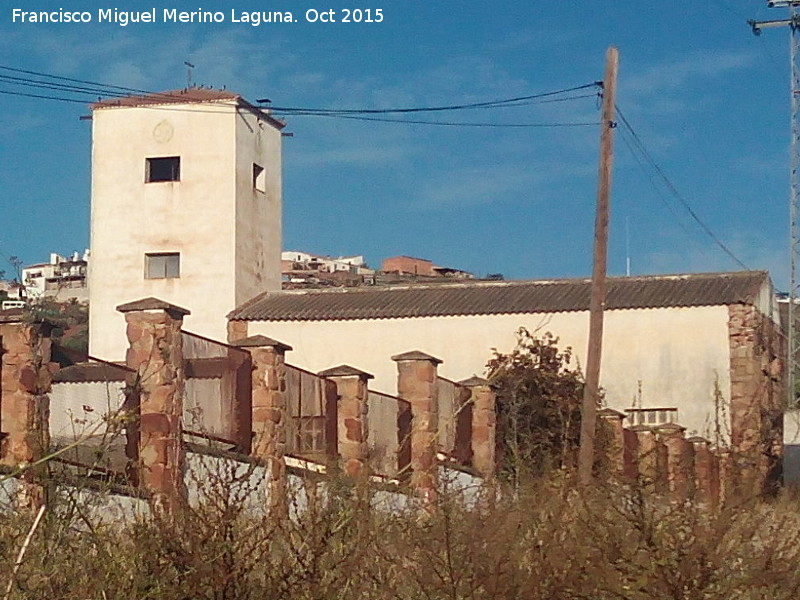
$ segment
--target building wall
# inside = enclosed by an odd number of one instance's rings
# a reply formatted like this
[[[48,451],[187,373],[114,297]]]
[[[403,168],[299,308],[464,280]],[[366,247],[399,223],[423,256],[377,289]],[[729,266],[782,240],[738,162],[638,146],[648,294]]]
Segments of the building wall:
[[[191,310],[185,324],[190,330],[218,339],[225,339],[226,313],[258,292],[280,288],[280,132],[269,124],[260,125],[254,115],[227,102],[197,104],[95,109],[93,118],[91,239],[92,259],[89,270],[90,308],[90,354],[115,361],[122,358],[126,349],[124,318],[114,310],[117,305],[151,295]],[[144,279],[145,253],[180,252],[180,278]],[[180,181],[145,183],[146,157],[181,156]],[[252,162],[257,162],[266,169],[266,192],[253,191]]]
[[[796,409],[787,410],[783,419],[784,475],[784,484],[794,486],[800,486],[800,409]]]
[[[403,273],[424,276],[433,276],[437,274],[433,269],[433,263],[429,260],[405,256],[389,257],[383,260],[381,268],[382,271]]]
[[[248,111],[240,111],[235,120],[236,128],[236,155],[235,162],[236,176],[235,251],[235,306],[228,307],[228,311],[265,291],[281,289],[282,214],[282,188],[281,137],[280,132],[267,122]],[[253,187],[253,163],[265,168],[265,181],[264,192]],[[222,322],[222,334],[211,336],[224,341],[226,324]],[[205,332],[191,329],[201,334]]]
[[[315,372],[345,363],[376,375],[370,388],[392,393],[396,390],[396,364],[390,359],[391,355],[417,349],[441,358],[444,362],[439,368],[440,375],[457,381],[483,372],[494,348],[507,353],[515,347],[515,330],[523,326],[532,331],[551,332],[560,337],[559,347],[571,346],[580,362],[584,365],[587,344],[588,312],[544,314],[464,316],[342,321],[288,322],[249,322],[248,335],[263,334],[291,345],[294,350],[287,355],[287,362]],[[729,436],[730,426],[727,414],[715,400],[715,389],[719,389],[723,404],[730,400],[729,315],[727,306],[607,311],[605,317],[604,350],[601,377],[608,406],[622,410],[632,406],[641,385],[641,407],[678,407],[678,419],[690,435],[711,435],[715,428],[715,415],[726,421],[719,428],[724,437]]]

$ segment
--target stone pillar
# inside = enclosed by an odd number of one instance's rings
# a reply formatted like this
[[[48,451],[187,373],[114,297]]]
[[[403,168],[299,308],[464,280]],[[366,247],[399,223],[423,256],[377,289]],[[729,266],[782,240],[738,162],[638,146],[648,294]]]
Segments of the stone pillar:
[[[604,452],[604,461],[608,466],[614,475],[620,475],[624,473],[625,463],[625,457],[624,455],[625,447],[623,421],[626,415],[619,411],[609,408],[603,408],[597,412],[598,422],[604,430],[597,438],[607,443],[607,447],[599,449]]]
[[[695,496],[695,500],[713,508],[718,505],[719,497],[719,470],[717,458],[711,450],[709,442],[700,436],[688,438],[687,442],[691,443],[694,449]]]
[[[488,380],[475,376],[458,383],[470,389],[471,395],[469,400],[472,404],[472,464],[484,478],[489,479],[494,477],[496,470],[496,425],[497,421],[496,408],[496,394],[489,385]]]
[[[639,451],[638,438],[637,434],[630,429],[626,428],[623,431],[623,474],[624,478],[630,481],[635,481],[639,478],[638,455]]]
[[[248,337],[248,321],[240,320],[229,320],[227,324],[227,333],[228,343],[233,345],[237,342],[243,340]]]
[[[668,488],[668,457],[666,447],[658,439],[653,429],[645,425],[635,425],[629,429],[637,436],[637,469],[642,485],[659,493],[666,492]]]
[[[287,406],[285,372],[285,352],[293,350],[290,346],[262,335],[256,335],[233,342],[233,345],[246,349],[250,352],[252,361],[252,420],[253,436],[251,450],[253,456],[265,461],[268,468],[270,509],[284,514],[286,506],[286,467],[285,463]]]
[[[757,310],[755,306],[743,304],[733,304],[728,307],[729,315],[728,327],[730,358],[730,403],[729,407],[731,439],[731,450],[728,467],[730,472],[728,480],[735,482],[736,493],[745,496],[771,490],[780,459],[782,440],[781,414],[783,396],[780,373],[780,357],[783,353],[784,348],[775,323]]]
[[[410,403],[412,416],[411,441],[411,484],[416,493],[425,500],[434,500],[438,485],[438,411],[437,366],[443,361],[419,351],[412,351],[391,357],[397,362],[398,374],[398,396]]]
[[[667,474],[669,491],[674,500],[682,502],[694,496],[694,481],[695,477],[694,466],[694,453],[692,444],[685,440],[685,428],[672,422],[658,426],[657,431],[667,450]]]
[[[319,376],[330,380],[335,384],[338,397],[337,406],[337,428],[338,454],[341,458],[344,474],[350,477],[359,477],[368,473],[368,380],[373,378],[372,375],[347,365],[343,365],[319,372]]]
[[[50,374],[48,367],[50,356],[50,342],[43,325],[26,322],[25,315],[21,309],[0,311],[0,334],[2,361],[0,369],[0,440],[0,464],[21,469],[20,486],[16,501],[19,509],[37,511],[46,501],[46,489],[38,480],[44,467],[28,467],[44,457],[49,447],[49,408]]]
[[[184,316],[190,314],[187,310],[154,298],[149,298],[117,306],[117,310],[125,315],[129,346],[126,356],[126,365],[135,371],[133,386],[139,395],[139,449],[138,482],[149,494],[155,508],[173,512],[185,502],[187,493],[184,479],[185,469],[185,451],[182,438],[182,421],[185,378],[183,366],[182,325]]]

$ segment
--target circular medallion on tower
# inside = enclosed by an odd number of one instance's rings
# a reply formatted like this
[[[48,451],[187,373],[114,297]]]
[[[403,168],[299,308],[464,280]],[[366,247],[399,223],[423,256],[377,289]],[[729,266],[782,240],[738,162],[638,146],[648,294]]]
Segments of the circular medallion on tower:
[[[173,127],[168,120],[162,120],[153,128],[153,137],[157,142],[162,143],[168,142],[172,139],[174,131]]]

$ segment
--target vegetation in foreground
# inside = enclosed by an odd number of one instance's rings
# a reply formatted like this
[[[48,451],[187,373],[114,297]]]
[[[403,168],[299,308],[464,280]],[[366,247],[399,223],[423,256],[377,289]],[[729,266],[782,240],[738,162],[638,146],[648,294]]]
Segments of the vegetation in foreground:
[[[35,531],[16,575],[12,570],[34,517],[5,511],[0,522],[0,593],[10,582],[12,599],[294,599],[578,599],[791,599],[800,592],[800,516],[795,499],[748,502],[715,510],[677,505],[635,489],[620,487],[577,491],[569,481],[557,475],[535,481],[511,494],[450,494],[445,490],[430,511],[414,506],[389,510],[359,488],[342,482],[323,495],[300,493],[291,519],[270,519],[252,501],[251,483],[233,475],[210,482],[199,503],[171,520],[146,513],[126,520],[108,520],[87,495],[60,494]]]
[[[800,513],[797,499],[787,496],[774,500],[728,498],[719,509],[675,502],[634,485],[623,486],[608,480],[595,488],[578,488],[570,474],[577,437],[576,422],[582,383],[579,372],[568,369],[572,353],[559,350],[552,335],[539,339],[521,330],[518,349],[508,355],[497,354],[490,365],[493,383],[499,392],[502,460],[501,478],[492,486],[461,491],[444,487],[432,505],[402,502],[348,480],[305,480],[292,491],[287,518],[270,518],[258,470],[223,462],[188,477],[197,490],[194,501],[171,518],[145,509],[109,513],[110,491],[51,485],[51,501],[37,527],[34,515],[16,512],[0,484],[0,592],[2,600],[146,599],[151,600],[361,599],[428,600],[584,599],[789,600],[800,593]]]

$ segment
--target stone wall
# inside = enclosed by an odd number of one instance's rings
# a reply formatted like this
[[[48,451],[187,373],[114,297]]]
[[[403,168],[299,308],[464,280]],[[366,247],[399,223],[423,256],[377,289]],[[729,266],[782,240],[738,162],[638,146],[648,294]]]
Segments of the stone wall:
[[[779,480],[782,442],[782,417],[784,400],[781,396],[781,366],[784,354],[778,329],[773,321],[749,305],[730,305],[729,310],[730,373],[731,384],[730,399],[731,476],[739,482],[732,481],[733,488],[740,487],[743,491],[757,489],[769,489]]]
[[[49,367],[51,343],[47,329],[42,323],[33,323],[19,310],[0,311],[0,337],[2,360],[0,367],[0,464],[21,470],[21,484],[18,488],[16,497],[19,508],[35,510],[45,502],[45,488],[38,483],[41,468],[37,464],[46,454],[49,448],[49,397],[51,379]]]
[[[764,485],[779,462],[780,441],[774,418],[780,414],[780,339],[773,323],[750,306],[729,306],[731,401],[719,411],[729,411],[732,448],[724,454],[703,438],[685,439],[684,429],[675,423],[653,428],[641,426],[624,429],[622,413],[601,410],[611,438],[604,456],[610,476],[638,482],[678,501],[693,499],[714,504],[753,483]],[[419,497],[435,499],[440,465],[444,459],[471,468],[485,478],[493,478],[496,468],[496,398],[488,382],[475,376],[456,385],[437,376],[440,360],[417,350],[394,356],[397,372],[397,397],[385,396],[396,402],[396,418],[391,428],[398,472],[389,474],[390,478],[407,479]],[[158,503],[171,509],[185,500],[185,447],[182,424],[186,369],[194,368],[183,354],[181,326],[186,310],[152,298],[119,306],[127,322],[129,392],[135,392],[136,423],[129,426],[135,434],[135,479]],[[248,419],[237,419],[236,452],[247,454],[268,467],[271,499],[282,497],[287,475],[286,459],[288,411],[286,354],[292,347],[261,335],[245,337],[246,329],[232,326],[230,333],[241,359],[233,362],[227,354],[222,362],[240,378],[247,376],[247,398],[235,397],[238,412],[246,411]],[[0,405],[0,463],[13,467],[34,463],[47,451],[49,338],[16,313],[0,317],[2,344],[2,401]],[[345,365],[310,375],[323,381],[320,401],[329,424],[325,432],[328,448],[319,468],[339,470],[351,477],[375,476],[370,460],[369,374]],[[450,386],[453,405],[442,409],[442,385]],[[450,416],[444,436],[442,414]]]

